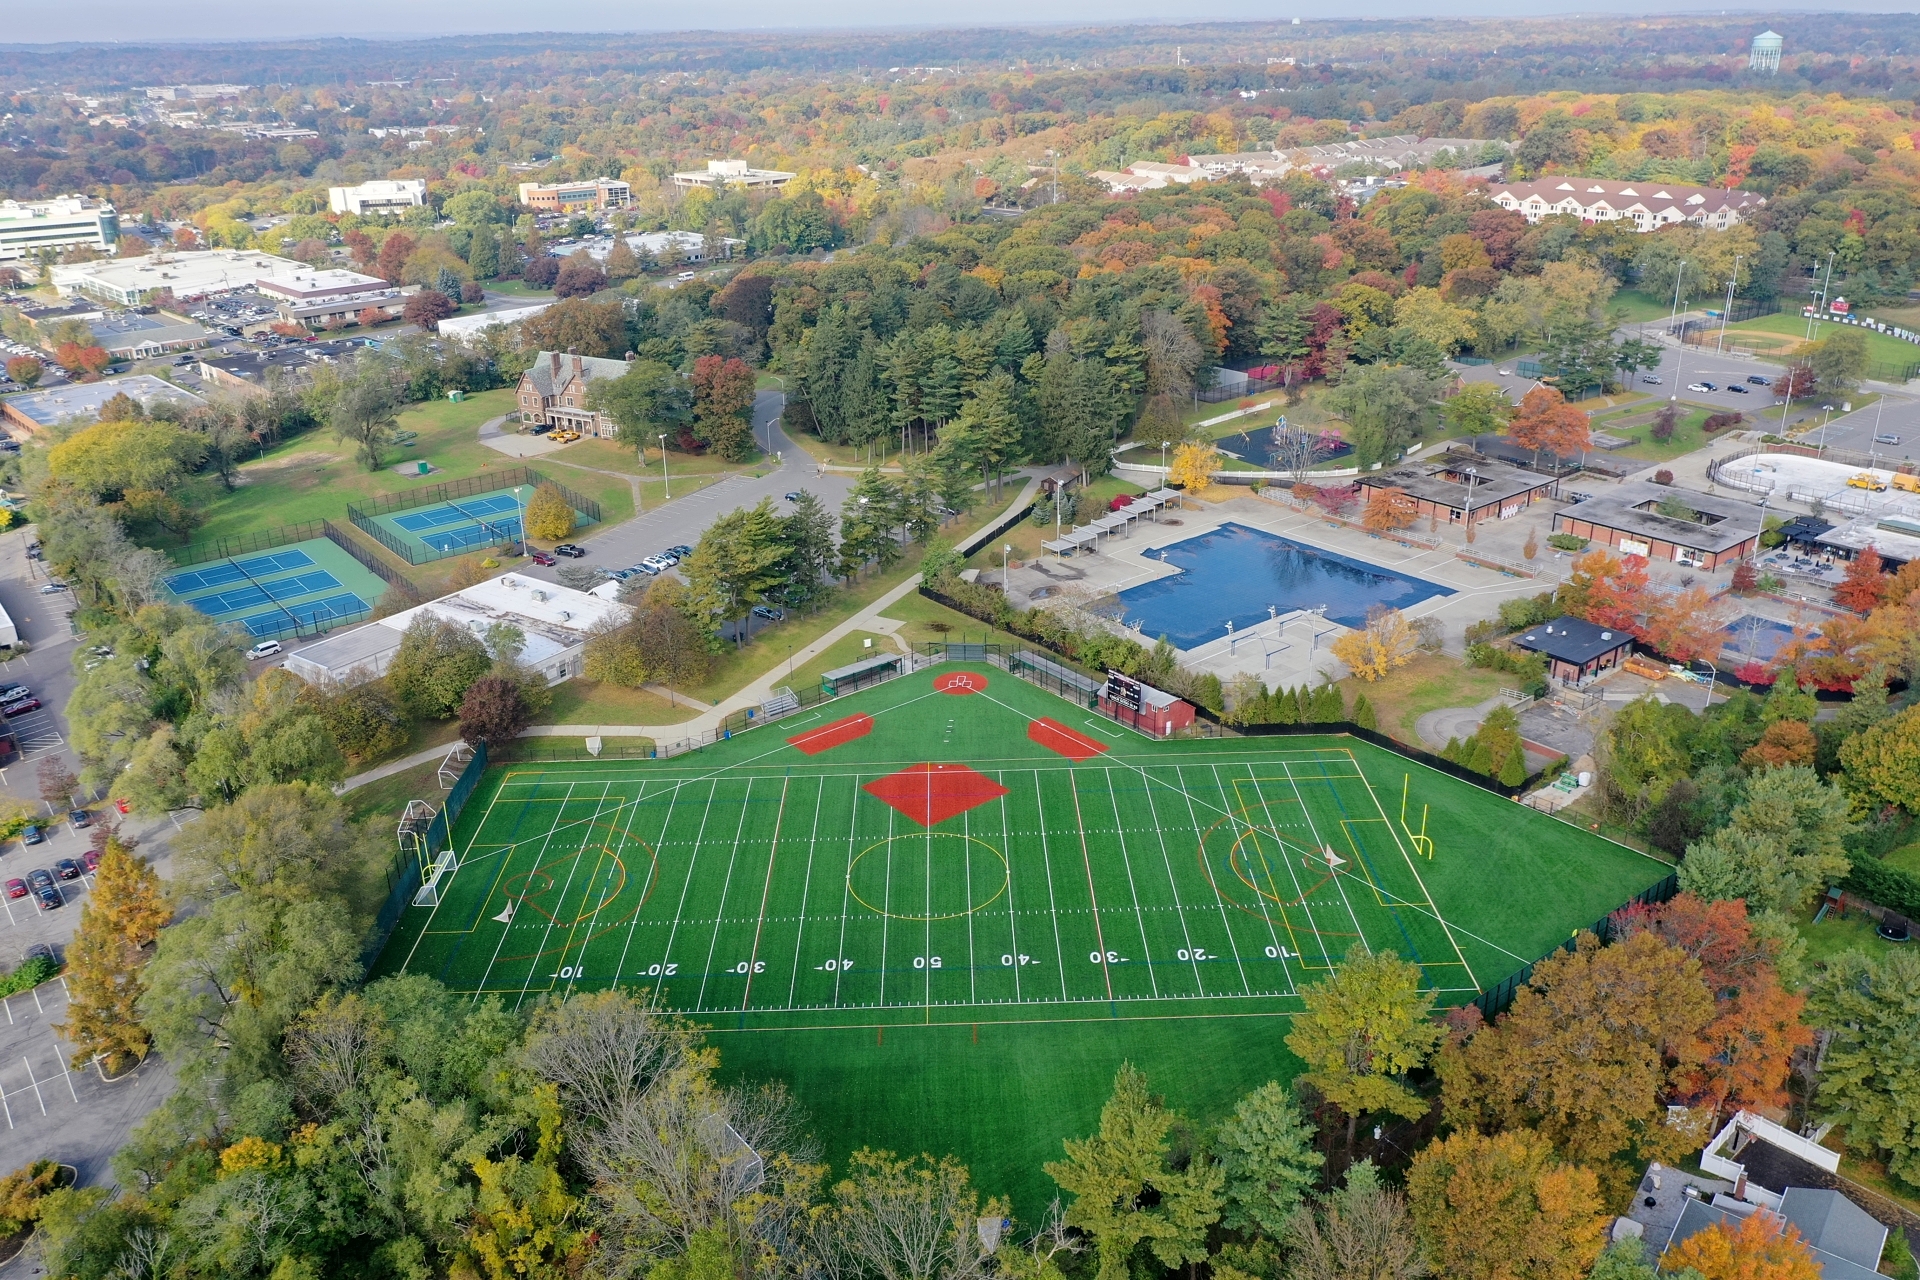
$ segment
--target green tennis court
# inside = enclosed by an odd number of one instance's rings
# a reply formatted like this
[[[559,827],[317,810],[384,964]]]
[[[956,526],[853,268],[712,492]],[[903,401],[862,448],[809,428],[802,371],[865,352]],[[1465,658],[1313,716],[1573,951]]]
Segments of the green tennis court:
[[[525,485],[450,499],[422,507],[368,517],[369,521],[403,545],[411,545],[423,561],[519,540],[525,507],[534,494],[534,485]],[[592,523],[589,516],[576,511],[578,523]]]

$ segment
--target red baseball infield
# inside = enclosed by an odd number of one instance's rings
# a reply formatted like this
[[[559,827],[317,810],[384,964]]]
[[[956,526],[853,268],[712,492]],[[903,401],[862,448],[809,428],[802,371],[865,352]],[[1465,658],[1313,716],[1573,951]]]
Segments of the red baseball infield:
[[[872,730],[874,722],[870,715],[860,713],[831,723],[813,730],[787,738],[788,743],[808,755],[815,755],[868,735]]]
[[[1035,743],[1077,762],[1091,758],[1108,750],[1107,744],[1084,735],[1050,718],[1044,717],[1030,722],[1026,736]]]

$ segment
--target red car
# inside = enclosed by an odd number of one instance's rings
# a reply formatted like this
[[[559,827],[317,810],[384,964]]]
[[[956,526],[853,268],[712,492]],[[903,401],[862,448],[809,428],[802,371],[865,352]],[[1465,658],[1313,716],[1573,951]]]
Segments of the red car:
[[[10,718],[40,709],[42,704],[38,698],[30,698],[11,704],[0,709],[0,715]]]
[[[90,848],[83,853],[81,860],[89,873],[97,870],[102,857],[101,850]]]
[[[5,881],[5,891],[8,899],[19,899],[27,896],[28,888],[25,881],[19,878],[12,878]]]
[[[538,565],[550,567],[557,563],[553,555],[545,551],[536,550],[531,553],[531,559]]]

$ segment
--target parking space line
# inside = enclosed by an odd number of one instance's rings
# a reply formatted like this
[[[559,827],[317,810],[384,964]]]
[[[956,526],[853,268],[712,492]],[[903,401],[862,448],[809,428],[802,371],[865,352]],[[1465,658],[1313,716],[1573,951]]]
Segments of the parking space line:
[[[38,1080],[33,1075],[29,1059],[23,1054],[23,1063],[26,1068],[35,1096],[44,1116],[48,1114],[43,1096],[40,1092]]]
[[[60,1066],[64,1079],[68,1086],[71,1098],[77,1105],[78,1101],[77,1094],[72,1081],[72,1074],[67,1065],[66,1059],[59,1051],[58,1040],[55,1044],[55,1055],[56,1061]]]

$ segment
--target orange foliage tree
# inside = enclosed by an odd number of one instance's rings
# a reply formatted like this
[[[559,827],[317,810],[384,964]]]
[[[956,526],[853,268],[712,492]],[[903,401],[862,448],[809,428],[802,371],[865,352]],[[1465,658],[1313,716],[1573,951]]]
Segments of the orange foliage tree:
[[[1872,546],[1868,546],[1849,563],[1842,583],[1833,592],[1834,601],[1855,612],[1865,614],[1880,604],[1889,586],[1889,576],[1884,572],[1882,559]]]
[[[1645,557],[1629,554],[1620,561],[1618,570],[1610,576],[1595,579],[1588,591],[1586,619],[1594,624],[1645,639],[1647,631],[1640,618],[1647,606],[1648,561]]]
[[[1362,516],[1362,527],[1371,532],[1388,532],[1410,526],[1417,517],[1417,508],[1414,500],[1402,489],[1395,487],[1370,490],[1370,496]]]
[[[1741,763],[1751,769],[1774,768],[1796,765],[1813,765],[1817,753],[1816,740],[1810,727],[1801,720],[1782,719],[1767,727],[1760,740],[1742,755]]]
[[[1555,388],[1537,386],[1526,394],[1507,425],[1506,432],[1516,445],[1535,451],[1536,459],[1542,450],[1549,451],[1563,458],[1586,451],[1591,444],[1589,420],[1585,412],[1567,403],[1563,394]]]
[[[1685,663],[1696,659],[1711,662],[1718,658],[1726,638],[1724,628],[1728,619],[1704,587],[1694,586],[1666,596],[1654,598],[1648,610],[1644,639],[1672,661]]]
[[[1760,1209],[1731,1229],[1718,1221],[1670,1249],[1662,1264],[1671,1273],[1690,1267],[1709,1280],[1820,1280],[1823,1273],[1805,1240],[1792,1225],[1766,1209]]]
[[[1795,1050],[1812,1042],[1812,1032],[1799,1021],[1806,997],[1786,990],[1779,982],[1775,965],[1782,943],[1778,938],[1754,934],[1744,901],[1708,900],[1684,892],[1663,905],[1631,907],[1616,914],[1611,924],[1617,940],[1650,931],[1700,964],[1700,979],[1714,996],[1714,1014],[1699,1035],[1699,1046],[1678,1084],[1688,1098],[1720,1114],[1732,1106],[1784,1106],[1791,1059]],[[1780,721],[1795,725],[1805,732],[1802,721]]]

